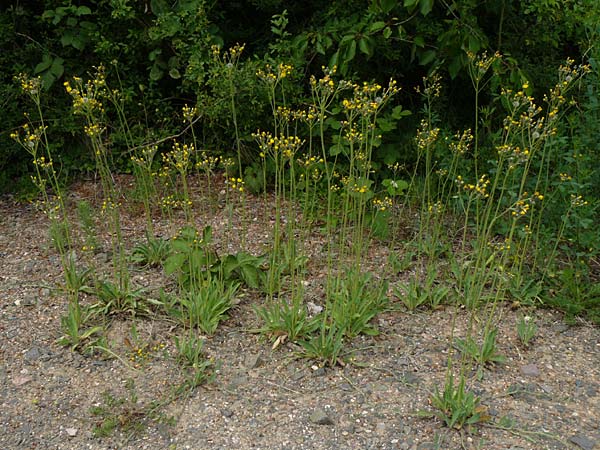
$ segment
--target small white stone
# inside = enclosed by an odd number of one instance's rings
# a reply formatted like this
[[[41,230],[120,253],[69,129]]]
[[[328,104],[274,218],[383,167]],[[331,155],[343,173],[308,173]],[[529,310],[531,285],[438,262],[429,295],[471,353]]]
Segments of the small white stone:
[[[66,428],[65,430],[68,436],[73,437],[75,437],[77,434],[78,430],[75,428]]]

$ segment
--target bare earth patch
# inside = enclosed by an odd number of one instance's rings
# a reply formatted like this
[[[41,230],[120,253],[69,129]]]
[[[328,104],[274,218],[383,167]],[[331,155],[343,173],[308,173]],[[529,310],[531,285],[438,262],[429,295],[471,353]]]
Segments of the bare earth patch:
[[[503,306],[497,341],[506,362],[486,370],[481,381],[472,376],[467,387],[480,396],[491,420],[470,430],[447,430],[438,419],[420,418],[416,412],[429,409],[428,398],[435,388],[443,388],[454,308],[410,314],[398,307],[377,317],[380,336],[356,338],[349,346],[344,367],[324,368],[293,356],[298,349],[291,343],[274,349],[257,334],[248,331],[260,325],[253,308],[264,300],[254,292],[244,292],[230,317],[205,344],[205,350],[218,366],[214,380],[190,393],[173,393],[185,376],[174,358],[176,352],[172,337],[176,325],[165,321],[122,317],[112,321],[107,337],[117,358],[85,357],[55,343],[61,335],[60,320],[67,306],[59,288],[62,278],[59,257],[48,244],[47,219],[32,207],[4,199],[0,201],[0,449],[124,449],[429,449],[438,448],[527,449],[600,448],[600,330],[582,322],[575,326],[564,325],[559,314],[544,310],[534,312],[539,330],[529,349],[520,345],[514,328],[520,313]],[[250,250],[260,254],[269,237],[261,201],[249,197],[245,203]],[[239,247],[240,230],[226,230],[227,212],[218,208],[214,213],[198,214],[197,227],[212,223],[221,253]],[[159,269],[133,269],[133,280],[154,294],[166,280]],[[143,241],[144,218],[133,208],[123,220],[128,244]],[[110,416],[119,425],[104,437],[96,437],[92,431]],[[94,198],[94,188],[84,184],[72,188],[71,199]],[[383,247],[373,249],[373,267],[378,267],[389,250]],[[175,231],[157,222],[157,234],[168,237]],[[466,313],[457,317],[457,333],[466,326]],[[102,252],[94,256],[103,264],[110,257]],[[313,292],[318,293],[319,278],[315,276]]]

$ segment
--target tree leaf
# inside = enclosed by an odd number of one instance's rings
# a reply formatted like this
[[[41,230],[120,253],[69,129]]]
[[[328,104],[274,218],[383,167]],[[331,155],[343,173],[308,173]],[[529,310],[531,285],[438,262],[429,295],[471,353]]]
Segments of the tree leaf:
[[[428,15],[431,11],[433,7],[433,1],[435,0],[420,0],[420,11],[423,16],[424,16]]]
[[[38,74],[46,70],[52,65],[53,59],[52,57],[47,54],[43,56],[42,62],[38,63],[34,69],[34,74]]]

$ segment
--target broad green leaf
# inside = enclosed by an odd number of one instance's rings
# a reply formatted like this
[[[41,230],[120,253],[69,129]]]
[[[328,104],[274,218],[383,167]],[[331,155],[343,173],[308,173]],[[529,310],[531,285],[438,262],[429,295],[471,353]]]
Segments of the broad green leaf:
[[[381,30],[386,26],[385,22],[381,21],[378,21],[373,23],[368,27],[368,31],[371,33],[375,33]],[[394,2],[395,4],[395,0],[393,0]]]
[[[433,7],[433,4],[434,0],[420,0],[420,11],[423,16],[424,16],[428,15],[431,11]]]
[[[164,270],[166,275],[171,275],[181,267],[187,259],[185,254],[181,253],[177,253],[168,257],[165,261],[164,266]]]
[[[151,80],[156,81],[160,80],[163,76],[163,72],[157,64],[154,64],[151,70],[149,75]]]
[[[359,48],[362,53],[368,56],[372,56],[373,50],[373,45],[372,40],[368,37],[362,37],[359,41]]]
[[[449,73],[452,79],[455,79],[462,67],[462,62],[460,56],[456,56],[449,65],[448,68]]]
[[[85,6],[79,6],[77,9],[76,14],[79,16],[83,15],[87,15],[91,14],[91,10],[89,7]]]
[[[381,0],[380,3],[381,10],[385,13],[388,13],[397,5],[398,1],[396,0]]]
[[[53,59],[52,57],[47,54],[43,56],[42,62],[38,63],[34,69],[34,74],[38,74],[46,70],[52,65]]]
[[[64,67],[63,65],[64,61],[62,58],[56,57],[58,58],[55,58],[49,70],[56,79],[60,78],[64,72]]]
[[[433,50],[428,50],[420,54],[419,59],[419,64],[422,65],[426,65],[432,62],[436,57],[436,52]]]
[[[410,110],[403,110],[402,105],[399,105],[392,109],[392,117],[395,119],[400,119],[404,117],[408,116],[412,114]]]

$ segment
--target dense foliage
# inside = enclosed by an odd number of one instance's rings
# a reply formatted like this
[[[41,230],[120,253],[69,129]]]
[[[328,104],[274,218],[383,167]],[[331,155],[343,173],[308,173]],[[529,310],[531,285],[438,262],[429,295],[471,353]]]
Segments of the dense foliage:
[[[174,132],[178,123],[173,112],[184,103],[196,102],[202,107],[201,133],[206,144],[227,150],[233,139],[225,66],[215,64],[211,45],[228,48],[238,43],[247,46],[234,74],[240,131],[244,142],[251,142],[250,134],[266,121],[266,98],[254,74],[259,61],[292,63],[299,82],[289,103],[300,103],[308,90],[301,88],[308,75],[320,73],[321,65],[337,66],[342,75],[359,80],[385,81],[394,76],[405,89],[401,101],[412,112],[420,108],[419,98],[413,90],[425,75],[438,68],[447,83],[435,114],[448,129],[472,125],[473,92],[467,72],[467,52],[501,52],[505,57],[501,67],[496,67],[491,86],[482,93],[487,127],[498,121],[497,87],[500,83],[518,86],[529,79],[532,94],[542,95],[552,84],[556,67],[567,58],[596,61],[599,15],[595,0],[470,0],[438,1],[431,0],[321,1],[295,2],[276,0],[226,2],[152,0],[144,2],[122,0],[99,0],[83,2],[48,0],[41,2],[15,2],[0,13],[1,71],[0,89],[3,106],[0,162],[2,187],[5,191],[30,170],[27,160],[8,134],[21,124],[25,105],[19,100],[13,77],[21,71],[41,76],[48,93],[45,108],[49,112],[50,132],[62,158],[63,175],[92,167],[72,120],[62,82],[71,77],[84,75],[100,64],[107,66],[110,79],[118,80],[136,137],[140,142],[157,136],[147,136],[147,126],[159,137]],[[415,159],[410,143],[418,118],[389,130],[378,158],[408,162]],[[581,93],[592,110],[597,100],[597,79],[591,76]],[[581,129],[574,118],[578,140],[582,146],[595,129]]]
[[[87,79],[100,68],[114,92],[102,113],[110,153],[109,170],[134,171],[132,152],[152,143],[170,143],[169,137],[193,140],[196,149],[214,156],[231,156],[249,191],[259,192],[274,179],[276,168],[263,158],[254,132],[271,129],[276,106],[302,109],[311,103],[311,77],[321,77],[324,68],[337,69],[336,76],[348,83],[374,82],[384,85],[393,77],[401,89],[374,123],[371,181],[389,189],[392,174],[406,181],[416,174],[428,181],[433,172],[453,168],[476,179],[499,170],[496,159],[501,144],[515,144],[506,121],[512,91],[541,107],[540,112],[552,118],[552,101],[566,102],[550,138],[544,141],[544,158],[531,161],[529,185],[507,187],[510,196],[539,190],[546,193],[543,226],[537,232],[559,229],[561,238],[552,242],[573,261],[595,261],[600,241],[593,225],[598,218],[598,193],[600,189],[600,93],[599,59],[600,6],[596,0],[383,0],[317,1],[251,0],[232,2],[210,2],[206,0],[95,0],[83,2],[50,0],[39,2],[16,2],[0,11],[1,78],[0,191],[12,190],[26,197],[36,191],[30,180],[35,162],[11,136],[28,120],[34,127],[43,109],[46,145],[56,159],[57,181],[62,183],[98,167],[64,86],[72,80]],[[341,133],[343,108],[332,108],[320,131],[323,145],[331,157],[348,153]],[[573,87],[566,71],[561,75],[569,86],[568,99],[555,88],[557,68],[569,60],[585,69],[585,76]],[[474,150],[466,151],[456,168],[448,144],[456,134],[469,129],[474,131]],[[20,96],[21,73],[41,78],[43,94],[37,107]],[[427,145],[427,161],[421,160],[419,137],[434,131],[436,144]],[[281,69],[281,92],[270,91],[265,79]],[[507,234],[509,221],[495,222],[493,233]],[[200,112],[192,121],[186,119],[185,104]],[[436,86],[434,95],[427,93],[423,80]],[[167,147],[158,146],[158,155],[167,152]],[[285,91],[285,95],[277,105],[274,99]],[[316,130],[302,130],[313,137]]]

